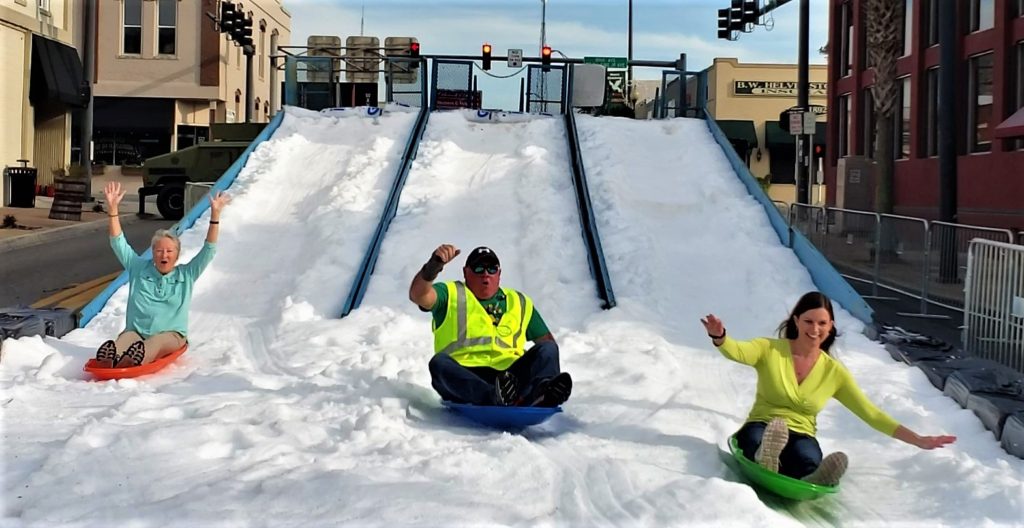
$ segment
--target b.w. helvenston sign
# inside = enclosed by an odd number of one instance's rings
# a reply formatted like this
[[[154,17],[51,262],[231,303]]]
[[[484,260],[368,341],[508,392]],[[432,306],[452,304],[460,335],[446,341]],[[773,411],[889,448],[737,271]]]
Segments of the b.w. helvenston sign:
[[[734,94],[740,96],[777,96],[796,97],[798,94],[797,82],[789,81],[756,81],[738,80],[734,82]],[[809,82],[809,96],[825,96],[827,87],[826,82]]]

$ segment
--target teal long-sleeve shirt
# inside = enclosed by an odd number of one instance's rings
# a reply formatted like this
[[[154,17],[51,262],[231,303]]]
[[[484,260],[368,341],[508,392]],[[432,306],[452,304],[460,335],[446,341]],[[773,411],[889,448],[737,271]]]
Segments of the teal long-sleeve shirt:
[[[162,332],[173,331],[187,337],[188,315],[194,283],[211,261],[215,253],[215,244],[206,242],[198,254],[188,263],[176,266],[170,273],[163,275],[156,269],[152,260],[136,254],[122,234],[110,239],[111,246],[117,259],[128,273],[129,292],[126,314],[126,330],[135,332],[146,338]]]

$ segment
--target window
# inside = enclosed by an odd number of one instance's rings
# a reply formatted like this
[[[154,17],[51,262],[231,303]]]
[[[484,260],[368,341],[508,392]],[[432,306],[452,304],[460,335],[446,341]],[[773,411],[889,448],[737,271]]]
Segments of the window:
[[[913,0],[905,0],[904,6],[903,21],[904,30],[903,33],[903,56],[909,55],[912,51],[913,37]]]
[[[270,112],[269,102],[264,102],[263,108],[264,116],[264,120],[269,122]]]
[[[911,89],[910,77],[908,76],[897,80],[899,88],[900,111],[896,116],[896,134],[894,134],[896,143],[896,147],[895,151],[896,159],[906,159],[910,157],[910,148],[911,130],[910,126],[911,114],[911,96],[910,87]]]
[[[1024,0],[1017,0],[1016,7],[1016,16],[1020,17],[1024,17]]]
[[[250,119],[254,122],[257,122],[261,107],[261,99],[258,97],[256,97],[254,103],[253,111]]]
[[[862,135],[863,140],[860,153],[873,158],[875,153],[875,131],[874,106],[871,87],[863,89],[862,106],[863,113],[862,126],[863,126]]]
[[[942,0],[929,0],[927,6],[927,20],[926,43],[926,47],[934,46],[938,44],[939,36],[938,23],[939,25],[939,4]]]
[[[993,70],[993,52],[969,58],[969,75],[968,96],[969,108],[968,123],[970,128],[968,132],[970,152],[988,152],[991,148],[991,130],[989,126],[991,119],[993,96],[992,74]]]
[[[50,0],[38,0],[37,4],[38,10],[44,13],[49,13],[50,9]]]
[[[259,63],[258,70],[260,79],[264,79],[265,73],[266,51],[265,47],[266,27],[266,22],[261,19],[259,26],[258,49],[258,59]]]
[[[240,111],[241,107],[241,90],[236,89],[235,94],[235,105],[234,118],[231,122],[239,122],[243,118]]]
[[[938,81],[939,67],[929,68],[925,73],[926,101],[926,112],[925,127],[923,136],[924,142],[923,148],[925,156],[929,157],[938,155],[937,147],[938,135]]]
[[[970,0],[970,28],[971,32],[981,31],[989,29],[994,26],[994,0]]]
[[[141,42],[142,0],[124,0],[123,9],[123,31],[122,54],[129,55],[136,55],[141,54]]]
[[[159,55],[174,55],[176,52],[176,13],[178,0],[159,0],[158,9],[158,44],[157,49]]]
[[[839,109],[838,113],[839,119],[839,126],[838,157],[844,157],[850,155],[850,127],[851,115],[850,94],[844,94],[839,97]]]
[[[841,9],[841,22],[843,26],[841,48],[840,47],[841,59],[841,68],[840,77],[848,76],[851,72],[853,61],[853,54],[852,49],[854,35],[853,30],[852,10],[850,3],[843,3]]]

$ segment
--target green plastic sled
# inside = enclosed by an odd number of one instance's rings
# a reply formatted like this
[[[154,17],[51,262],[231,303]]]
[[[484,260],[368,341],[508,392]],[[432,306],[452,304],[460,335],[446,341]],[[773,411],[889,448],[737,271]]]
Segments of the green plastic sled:
[[[728,442],[732,457],[741,474],[755,485],[782,497],[800,501],[820,498],[825,495],[834,494],[839,491],[839,486],[828,486],[813,484],[776,473],[768,470],[745,457],[737,442],[735,437],[729,437]]]

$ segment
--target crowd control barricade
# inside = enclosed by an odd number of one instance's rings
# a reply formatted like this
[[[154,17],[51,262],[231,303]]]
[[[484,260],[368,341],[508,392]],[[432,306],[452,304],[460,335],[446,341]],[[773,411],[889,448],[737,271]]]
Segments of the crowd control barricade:
[[[1024,372],[1024,246],[975,238],[969,242],[965,283],[963,340],[966,349],[978,356],[990,359]]]

